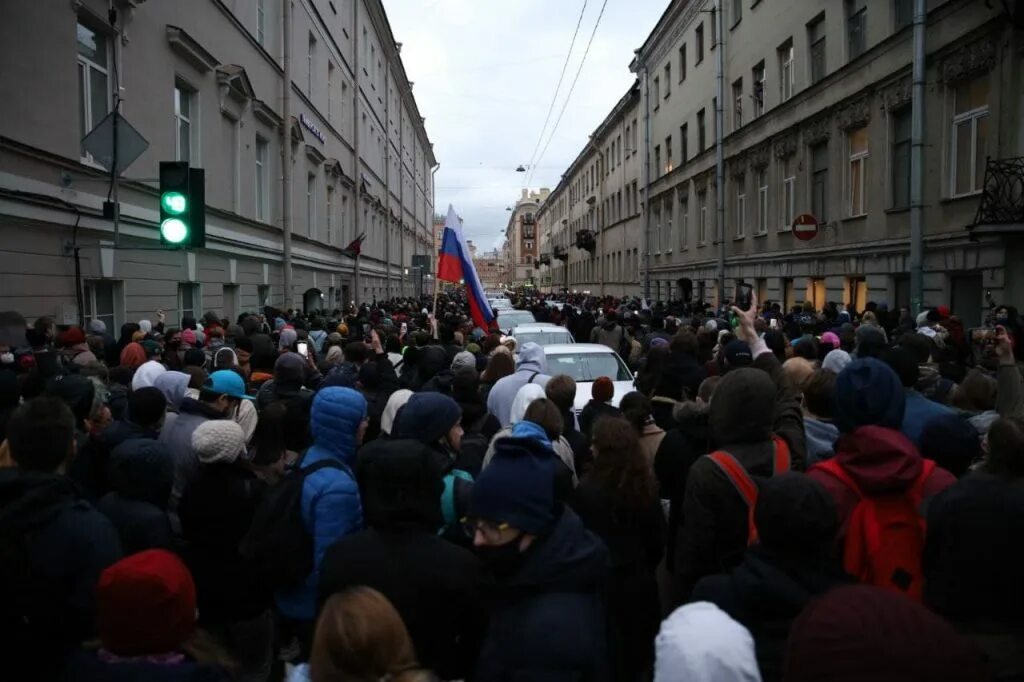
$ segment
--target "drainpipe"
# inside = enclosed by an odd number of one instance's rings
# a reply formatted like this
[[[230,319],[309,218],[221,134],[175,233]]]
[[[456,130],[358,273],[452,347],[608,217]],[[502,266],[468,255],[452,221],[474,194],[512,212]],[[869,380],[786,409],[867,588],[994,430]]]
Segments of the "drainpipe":
[[[282,0],[283,49],[282,54],[283,80],[282,105],[283,116],[281,157],[282,161],[282,216],[281,220],[283,247],[283,265],[284,305],[285,309],[292,309],[292,250],[291,201],[292,197],[291,186],[292,182],[291,171],[291,110],[290,106],[292,81],[291,74],[291,0]]]
[[[353,104],[352,112],[353,120],[353,176],[355,187],[354,207],[355,211],[354,222],[354,232],[355,236],[362,234],[364,228],[362,198],[362,177],[360,151],[359,103],[361,98],[360,91],[360,79],[359,72],[362,65],[360,61],[360,47],[359,14],[358,9],[361,3],[352,3],[353,24],[354,29],[353,36],[354,73]],[[361,298],[360,265],[360,256],[356,254],[353,265],[353,272],[352,301],[358,303]]]
[[[724,124],[724,49],[722,23],[723,21],[721,0],[715,0],[715,40],[717,48],[716,71],[716,80],[717,102],[715,110],[716,142],[716,230],[718,244],[717,259],[718,305],[722,305],[725,299],[725,201],[724,172],[724,148],[723,144]]]
[[[925,60],[926,56],[925,39],[927,9],[925,0],[915,0],[913,23],[912,111],[910,200],[910,267],[911,309],[916,316],[922,309],[924,284],[923,279],[923,194],[925,76]]]
[[[650,300],[650,212],[649,208],[651,176],[650,169],[650,107],[649,74],[646,64],[642,69],[642,77],[644,93],[644,117],[645,129],[644,140],[645,144],[644,155],[644,200],[643,221],[644,227],[642,245],[643,261],[644,265],[643,284],[643,296],[645,300]]]

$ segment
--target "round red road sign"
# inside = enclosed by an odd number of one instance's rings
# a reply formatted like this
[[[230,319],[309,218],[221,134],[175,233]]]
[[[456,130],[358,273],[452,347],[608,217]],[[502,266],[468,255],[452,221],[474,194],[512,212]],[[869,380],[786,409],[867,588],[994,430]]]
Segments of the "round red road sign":
[[[801,240],[809,240],[813,238],[817,235],[819,227],[819,223],[815,216],[811,214],[801,214],[796,217],[793,223],[793,232],[796,237]]]

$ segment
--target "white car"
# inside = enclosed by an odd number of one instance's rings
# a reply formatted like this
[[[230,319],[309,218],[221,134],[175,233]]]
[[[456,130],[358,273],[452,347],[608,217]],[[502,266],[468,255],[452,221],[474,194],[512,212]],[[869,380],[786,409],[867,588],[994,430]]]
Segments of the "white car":
[[[504,298],[498,298],[494,299],[489,299],[488,302],[492,310],[493,311],[506,310],[510,310],[514,309],[511,300]]]
[[[608,376],[614,383],[614,395],[610,404],[617,407],[623,396],[635,389],[634,377],[627,365],[616,352],[601,344],[581,343],[550,345],[544,347],[548,375],[553,376],[564,374],[571,376],[577,383],[574,409],[578,415],[592,397],[592,386],[594,381],[601,376]]]
[[[515,327],[510,335],[515,338],[519,347],[528,342],[533,342],[543,347],[559,344],[574,344],[574,339],[567,329],[550,323],[536,323]]]
[[[497,317],[497,323],[499,328],[506,333],[510,333],[515,327],[523,325],[534,324],[536,320],[532,312],[523,310],[505,309],[493,310]]]

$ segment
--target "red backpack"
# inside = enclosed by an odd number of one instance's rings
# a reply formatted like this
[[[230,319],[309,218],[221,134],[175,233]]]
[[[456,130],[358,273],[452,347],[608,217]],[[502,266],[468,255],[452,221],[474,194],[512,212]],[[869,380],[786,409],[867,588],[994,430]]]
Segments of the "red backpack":
[[[925,541],[926,523],[919,510],[923,496],[923,486],[935,469],[935,462],[925,459],[919,476],[907,490],[894,493],[866,496],[836,460],[832,459],[815,466],[836,478],[857,495],[859,499],[850,517],[843,550],[843,569],[860,582],[903,593],[917,601],[921,600],[924,580],[921,559]]]
[[[748,546],[758,543],[758,535],[754,517],[754,511],[758,496],[758,486],[740,463],[730,454],[724,451],[715,451],[708,456],[724,472],[748,507]],[[773,475],[777,475],[790,470],[791,466],[791,457],[789,447],[785,440],[777,435],[773,435],[774,452]]]

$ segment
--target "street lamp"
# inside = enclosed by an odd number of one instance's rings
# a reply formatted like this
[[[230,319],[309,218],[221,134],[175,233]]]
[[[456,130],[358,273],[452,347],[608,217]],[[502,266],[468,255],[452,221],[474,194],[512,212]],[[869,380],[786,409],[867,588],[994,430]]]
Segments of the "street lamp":
[[[527,171],[530,167],[529,165],[525,165],[521,164],[515,169],[517,173],[518,172],[522,173]]]

